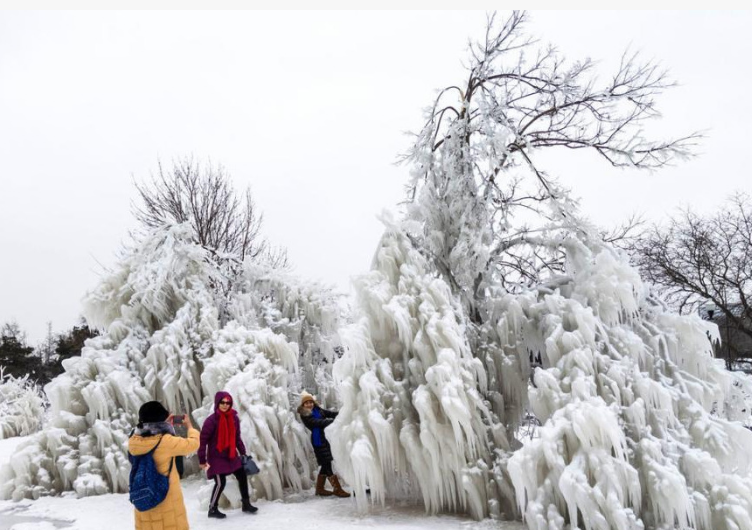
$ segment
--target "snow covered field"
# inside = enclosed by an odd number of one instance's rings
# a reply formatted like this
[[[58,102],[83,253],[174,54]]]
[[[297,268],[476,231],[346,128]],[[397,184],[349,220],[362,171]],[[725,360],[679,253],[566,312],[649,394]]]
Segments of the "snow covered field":
[[[196,478],[183,480],[183,485],[190,523],[193,530],[245,530],[251,528],[255,530],[315,530],[319,529],[334,530],[381,527],[391,530],[406,530],[428,528],[440,530],[449,529],[478,530],[522,530],[524,525],[513,523],[502,524],[489,520],[477,522],[465,517],[444,515],[440,516],[426,516],[421,506],[376,507],[368,515],[359,515],[353,499],[318,498],[314,496],[312,490],[302,495],[291,495],[282,500],[271,502],[261,500],[255,504],[261,509],[254,515],[243,514],[240,510],[227,510],[228,517],[224,521],[210,520],[199,506],[197,495],[199,488],[206,483]],[[132,509],[125,494],[110,494],[77,499],[72,493],[59,497],[45,497],[35,501],[25,500],[20,502],[0,501],[0,530],[52,530],[58,528],[81,530],[129,530],[133,528]],[[15,447],[23,443],[25,438],[0,439],[0,462],[6,463]],[[234,487],[231,479],[227,488]]]

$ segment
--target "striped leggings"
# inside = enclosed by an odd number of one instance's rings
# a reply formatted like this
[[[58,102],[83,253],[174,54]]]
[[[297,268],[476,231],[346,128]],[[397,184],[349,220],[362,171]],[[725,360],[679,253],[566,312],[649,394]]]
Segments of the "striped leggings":
[[[226,485],[226,477],[230,474],[216,474],[214,477],[215,484],[212,493],[210,504],[210,509],[218,506],[219,499]],[[247,475],[243,467],[240,467],[239,469],[232,473],[238,481],[240,491],[242,500],[249,501],[249,492],[247,479]]]

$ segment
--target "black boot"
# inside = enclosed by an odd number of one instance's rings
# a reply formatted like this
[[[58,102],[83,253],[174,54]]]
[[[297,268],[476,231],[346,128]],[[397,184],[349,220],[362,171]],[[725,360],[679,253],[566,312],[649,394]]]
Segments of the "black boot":
[[[211,518],[224,519],[227,515],[219,511],[218,507],[214,506],[215,507],[210,507],[208,514],[208,517]]]
[[[254,513],[258,511],[258,508],[252,505],[249,500],[242,500],[242,511],[246,513]]]

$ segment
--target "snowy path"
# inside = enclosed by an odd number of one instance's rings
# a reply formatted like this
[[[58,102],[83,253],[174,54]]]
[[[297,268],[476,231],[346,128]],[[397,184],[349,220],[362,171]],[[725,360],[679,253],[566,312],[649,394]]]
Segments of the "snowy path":
[[[191,530],[337,530],[382,527],[390,530],[447,529],[478,530],[524,530],[524,525],[513,523],[500,523],[489,520],[477,522],[465,517],[448,515],[426,516],[421,506],[374,507],[369,514],[359,515],[353,499],[321,498],[313,496],[312,491],[299,495],[290,495],[283,501],[258,501],[259,513],[252,515],[244,514],[238,510],[227,510],[228,518],[222,521],[209,520],[198,505],[197,492],[206,482],[198,479],[186,479],[183,485]],[[20,502],[0,501],[0,530],[52,530],[58,528],[77,530],[133,530],[132,508],[124,494],[113,494],[79,499],[69,494],[61,497],[44,497],[35,501],[25,500]],[[7,462],[13,449],[22,439],[0,440],[0,462]]]

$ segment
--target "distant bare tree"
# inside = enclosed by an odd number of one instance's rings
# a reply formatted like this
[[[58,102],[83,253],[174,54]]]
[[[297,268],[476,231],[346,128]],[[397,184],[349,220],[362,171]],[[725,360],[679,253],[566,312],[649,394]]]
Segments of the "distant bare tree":
[[[181,223],[189,222],[195,231],[200,244],[214,253],[233,254],[241,261],[246,257],[256,260],[264,260],[275,266],[285,266],[287,262],[286,250],[273,249],[260,234],[263,218],[256,207],[249,188],[242,194],[237,193],[231,183],[231,178],[221,166],[201,165],[190,158],[173,163],[172,168],[167,170],[159,163],[158,175],[152,177],[151,182],[135,183],[141,200],[141,205],[133,205],[133,213],[141,224],[149,229],[173,222]]]
[[[644,278],[660,288],[664,293],[668,302],[673,304],[683,313],[697,310],[699,306],[712,302],[732,328],[752,339],[752,241],[752,202],[746,194],[735,194],[717,213],[703,216],[687,208],[664,225],[654,224],[627,248],[633,259],[639,267]]]
[[[10,340],[24,347],[27,347],[27,335],[25,331],[23,331],[17,321],[13,320],[4,323],[0,328],[0,338]]]

